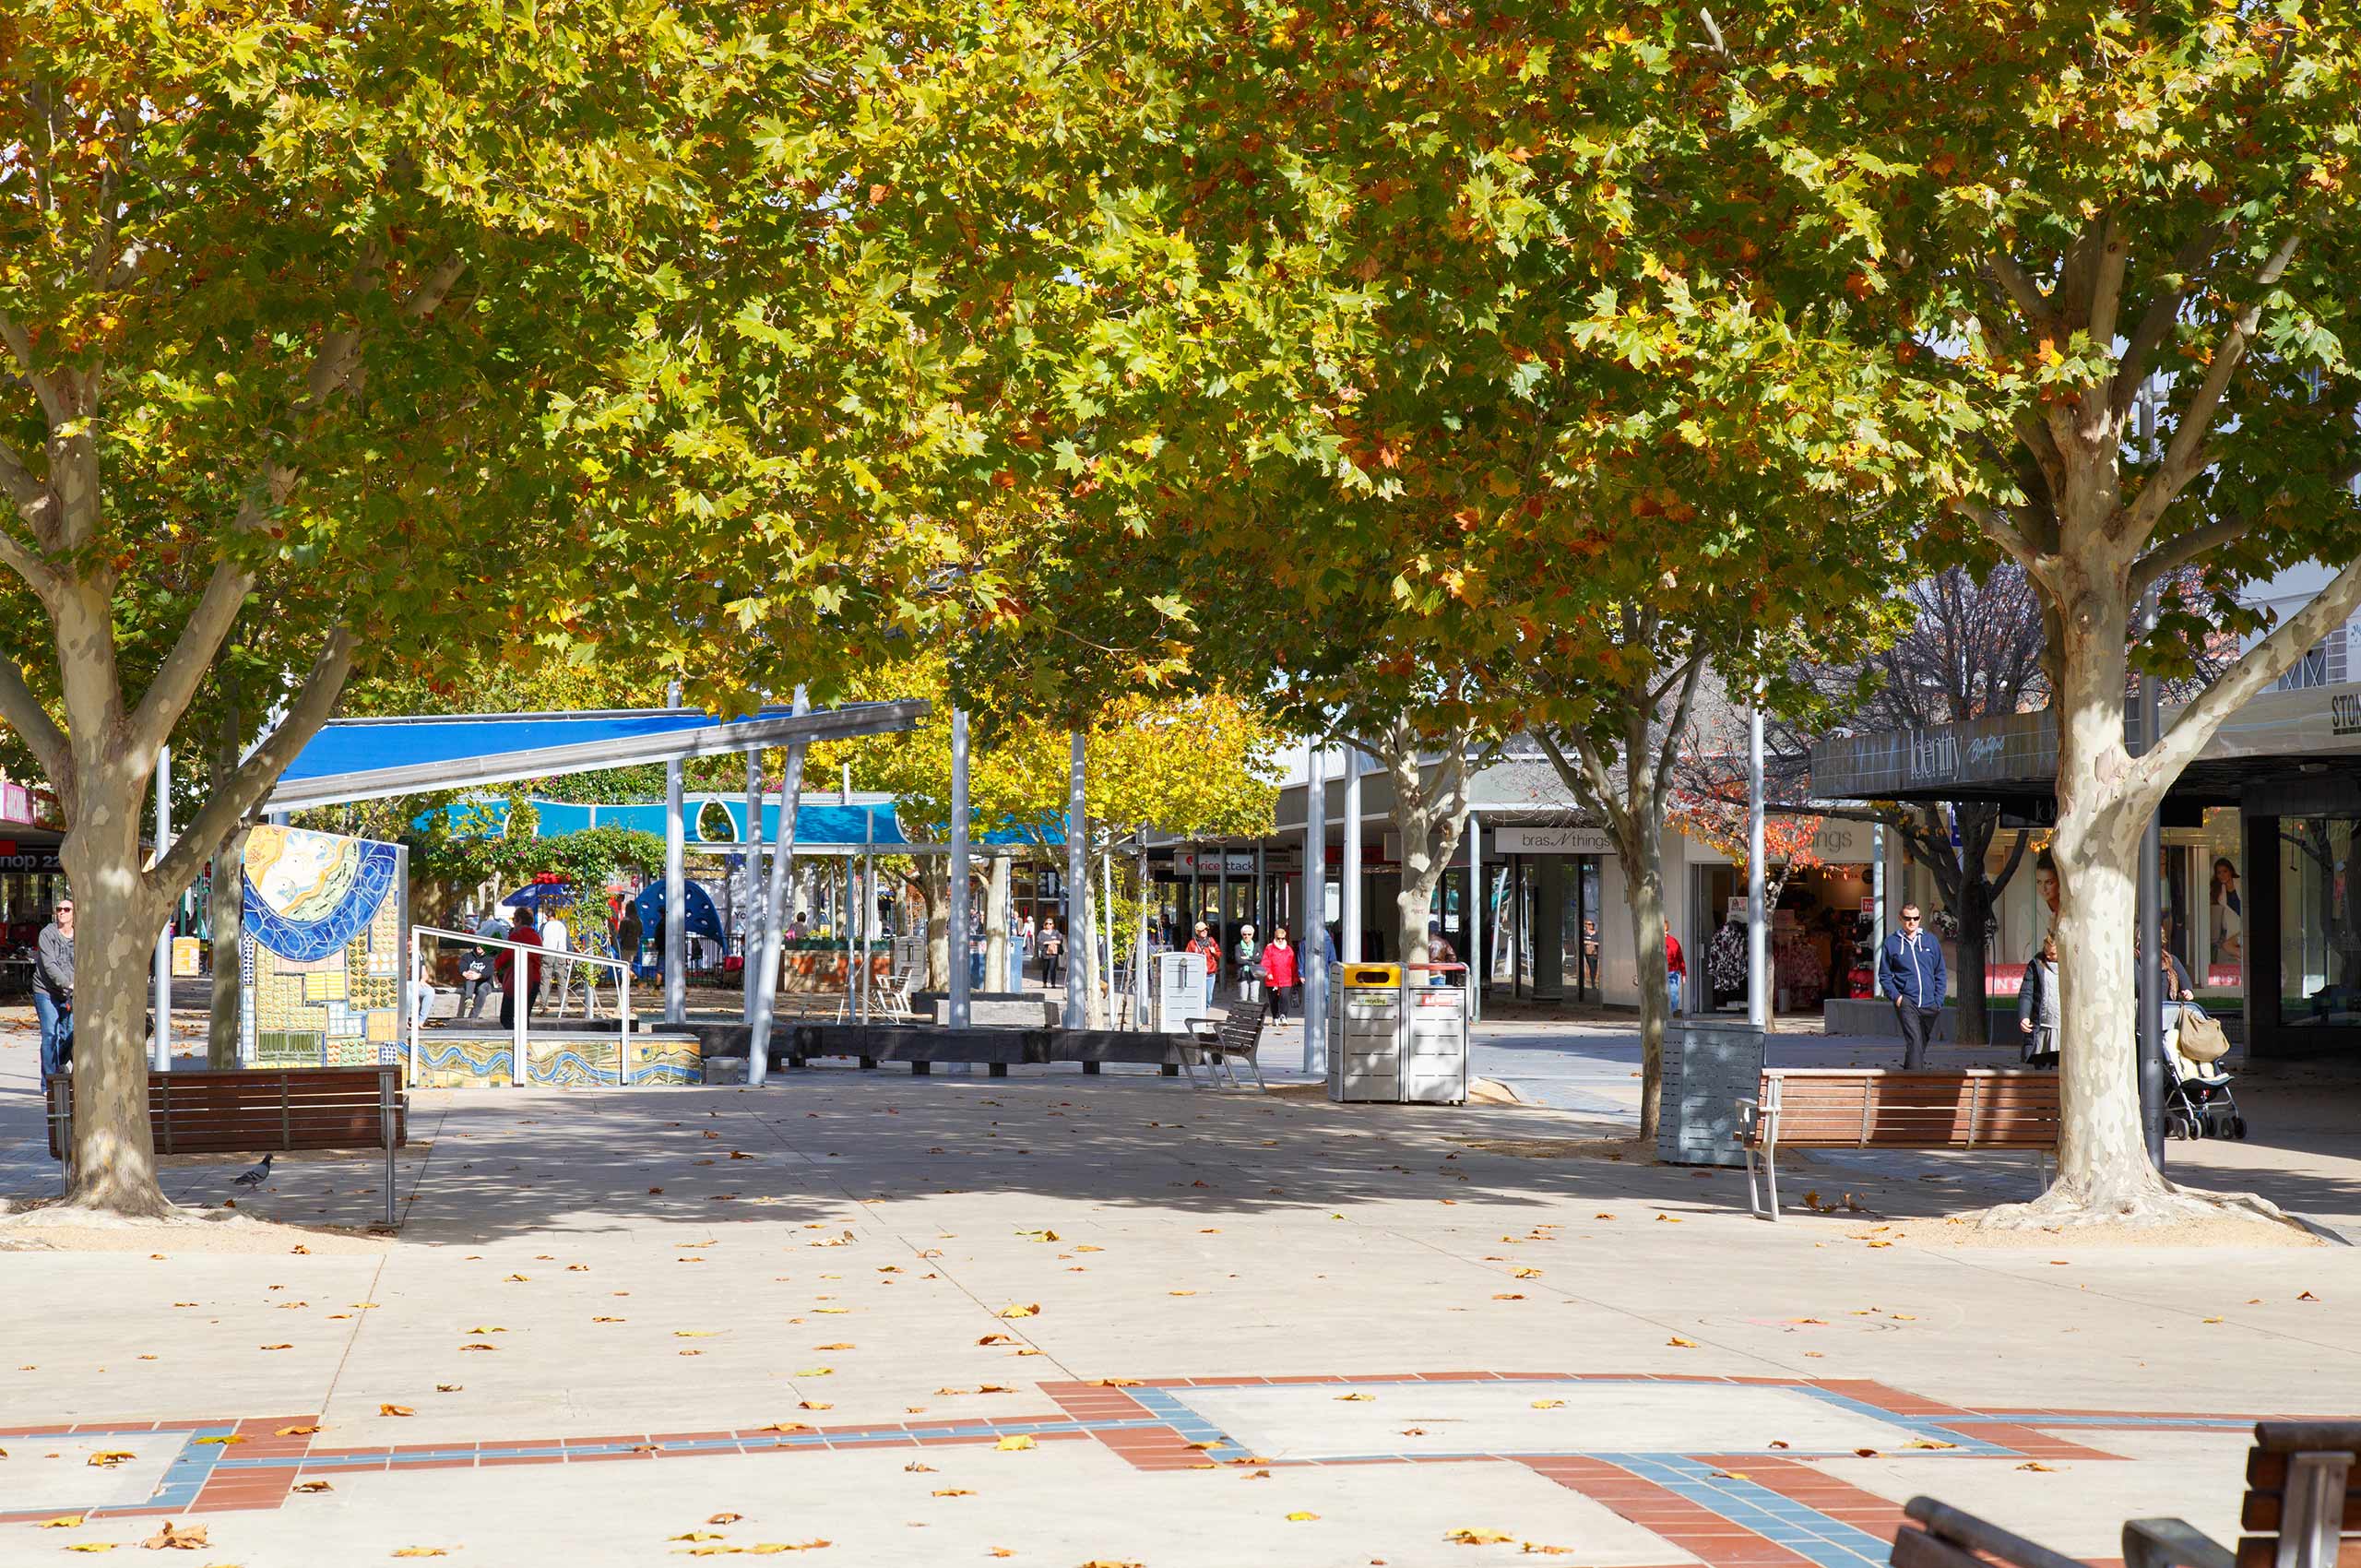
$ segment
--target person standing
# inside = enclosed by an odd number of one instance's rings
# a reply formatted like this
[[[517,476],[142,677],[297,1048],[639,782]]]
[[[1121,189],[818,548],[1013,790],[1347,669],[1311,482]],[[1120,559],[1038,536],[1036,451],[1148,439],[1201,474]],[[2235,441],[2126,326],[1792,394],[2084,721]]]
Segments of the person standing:
[[[2023,1039],[2021,1058],[2025,1065],[2036,1068],[2055,1068],[2058,1061],[2059,1004],[2057,939],[2054,931],[2046,936],[2040,949],[2027,963],[2019,996],[2018,1017]]]
[[[1055,918],[1044,916],[1040,923],[1038,944],[1045,987],[1054,990],[1060,984],[1060,968],[1064,947],[1063,934],[1059,931]]]
[[[1899,912],[1900,929],[1889,935],[1880,956],[1879,980],[1881,991],[1894,1004],[1904,1048],[1904,1070],[1916,1070],[1925,1066],[1928,1046],[1947,991],[1947,971],[1940,943],[1923,931],[1919,906],[1907,902]]]
[[[558,1016],[564,1017],[574,965],[563,957],[553,957],[545,965],[546,978],[539,990],[541,1008],[548,1010],[553,993]],[[570,950],[570,932],[561,914],[553,912],[539,926],[541,944],[551,954],[563,954]]]
[[[1287,1004],[1298,982],[1298,954],[1288,940],[1287,927],[1280,925],[1275,927],[1272,939],[1262,951],[1260,962],[1265,986],[1269,995],[1270,1016],[1274,1022],[1286,1022]]]
[[[530,1015],[533,992],[540,978],[541,961],[538,955],[529,956],[512,949],[503,949],[501,955],[502,997],[500,1022],[504,1029],[514,1029],[519,1004]],[[507,940],[528,946],[539,946],[540,938],[534,926],[531,910],[520,908]]]
[[[1580,973],[1584,991],[1594,994],[1598,991],[1601,945],[1596,918],[1585,918],[1582,923],[1580,956]]]
[[[51,921],[38,932],[33,992],[40,1029],[40,1069],[43,1084],[62,1071],[70,1061],[74,1031],[73,1004],[75,983],[75,908],[70,897],[57,900]]]
[[[1185,949],[1188,953],[1200,956],[1203,967],[1202,986],[1203,1005],[1206,1014],[1210,1015],[1220,959],[1218,940],[1211,936],[1206,923],[1200,921],[1195,925],[1192,938]]]
[[[1665,942],[1668,995],[1668,1012],[1676,1016],[1681,1013],[1684,984],[1686,976],[1686,961],[1682,947],[1667,925],[1665,931]]]
[[[644,927],[635,900],[625,900],[615,928],[616,956],[631,966],[634,971],[637,973],[644,942]]]
[[[1239,984],[1240,1001],[1258,1002],[1264,1000],[1255,989],[1263,980],[1260,967],[1260,949],[1256,940],[1255,927],[1250,922],[1241,925],[1240,941],[1236,944],[1235,970]]]

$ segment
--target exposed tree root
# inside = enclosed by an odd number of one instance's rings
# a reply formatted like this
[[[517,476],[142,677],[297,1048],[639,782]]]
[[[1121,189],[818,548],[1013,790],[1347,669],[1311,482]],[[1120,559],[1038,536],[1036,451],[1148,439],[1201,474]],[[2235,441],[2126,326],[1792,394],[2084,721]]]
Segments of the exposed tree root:
[[[2138,1229],[2160,1229],[2188,1223],[2247,1220],[2282,1225],[2308,1234],[2310,1229],[2270,1202],[2251,1194],[2213,1194],[2181,1187],[2152,1173],[2136,1180],[2096,1186],[2060,1182],[2035,1201],[1998,1206],[1972,1218],[1982,1229],[2073,1230],[2106,1227]]]

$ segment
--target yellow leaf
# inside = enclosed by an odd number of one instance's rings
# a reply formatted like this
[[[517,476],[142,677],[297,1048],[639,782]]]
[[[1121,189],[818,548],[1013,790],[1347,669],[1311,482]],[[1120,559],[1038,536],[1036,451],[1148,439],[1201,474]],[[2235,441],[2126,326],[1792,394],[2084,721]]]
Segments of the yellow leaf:
[[[2048,1473],[2055,1473],[2055,1467],[2035,1461],[2028,1461],[2014,1467],[2018,1470]]]
[[[54,1517],[42,1522],[38,1527],[46,1528],[69,1528],[80,1526],[85,1521],[85,1515],[79,1514]]]
[[[1538,1399],[1531,1402],[1531,1407],[1537,1409],[1545,1409],[1565,1408],[1566,1401],[1560,1399]]]
[[[674,1336],[689,1338],[699,1337],[718,1336],[720,1331],[673,1331]]]
[[[834,1543],[825,1538],[815,1538],[811,1540],[795,1543],[758,1543],[745,1550],[753,1554],[765,1555],[810,1550],[827,1548]]]
[[[1915,1439],[1904,1445],[1909,1449],[1927,1450],[1948,1450],[1956,1449],[1959,1445],[1955,1443],[1925,1439]]]
[[[1168,1291],[1168,1295],[1177,1297],[1192,1297],[1198,1292],[1192,1289],[1176,1289]]]
[[[1513,1277],[1519,1278],[1532,1278],[1540,1277],[1544,1272],[1540,1269],[1534,1267],[1520,1267],[1513,1271]]]
[[[937,1497],[955,1497],[975,1495],[971,1490],[966,1489],[950,1488],[934,1490],[931,1495]]]
[[[1035,1316],[1039,1313],[1040,1309],[1038,1303],[1031,1304],[1011,1304],[1001,1310],[997,1315],[1004,1319],[1022,1319]]]
[[[112,1467],[136,1456],[133,1453],[126,1451],[102,1451],[91,1455],[86,1462],[88,1466],[97,1467]]]
[[[1120,1377],[1092,1379],[1092,1386],[1109,1387],[1126,1387],[1142,1385],[1142,1380],[1136,1378]]]
[[[461,1351],[496,1351],[499,1348],[487,1342],[470,1342],[458,1347]]]
[[[438,1557],[450,1555],[446,1549],[433,1547],[406,1547],[393,1551],[390,1555],[397,1559]]]
[[[833,1403],[809,1400],[799,1401],[799,1407],[810,1410],[825,1410],[833,1408]]]
[[[1285,1517],[1291,1522],[1317,1521],[1321,1516],[1313,1512],[1298,1510],[1287,1514]]]
[[[1673,1336],[1667,1341],[1669,1346],[1679,1348],[1698,1348],[1695,1341],[1678,1336]]]
[[[742,1515],[733,1513],[720,1513],[709,1517],[706,1523],[717,1525],[734,1523],[742,1519]]]
[[[839,1342],[814,1347],[814,1348],[824,1351],[834,1351],[849,1350],[857,1348],[854,1344]]]
[[[416,1413],[412,1408],[388,1403],[380,1405],[380,1415],[387,1417],[411,1417]]]
[[[67,1550],[80,1552],[97,1552],[111,1551],[124,1543],[89,1541],[72,1544],[64,1549]]]
[[[518,1274],[513,1274],[505,1277],[504,1282],[528,1282],[528,1277]]]
[[[833,1375],[833,1369],[826,1367],[801,1369],[793,1375],[800,1377],[814,1377]]]
[[[1478,1545],[1502,1543],[1514,1538],[1509,1532],[1476,1527],[1462,1527],[1449,1532],[1444,1538],[1449,1542],[1465,1545]]]
[[[1018,1434],[1001,1437],[995,1446],[1002,1451],[1014,1451],[1030,1450],[1037,1447],[1036,1440],[1032,1436],[1025,1434]]]
[[[298,1480],[291,1490],[300,1492],[312,1493],[326,1492],[333,1490],[331,1483],[316,1479]]]
[[[321,1431],[319,1424],[304,1424],[289,1426],[276,1429],[275,1435],[281,1436],[312,1435]]]
[[[230,1434],[199,1438],[194,1440],[194,1445],[231,1445],[244,1443],[248,1440],[241,1435]],[[316,1428],[302,1429],[307,1431],[316,1431]]]
[[[1374,1396],[1367,1393],[1356,1392],[1335,1396],[1338,1402],[1367,1402],[1372,1400]]]
[[[716,1532],[698,1530],[693,1530],[685,1533],[666,1538],[668,1540],[687,1541],[693,1542],[723,1539],[722,1536]]]

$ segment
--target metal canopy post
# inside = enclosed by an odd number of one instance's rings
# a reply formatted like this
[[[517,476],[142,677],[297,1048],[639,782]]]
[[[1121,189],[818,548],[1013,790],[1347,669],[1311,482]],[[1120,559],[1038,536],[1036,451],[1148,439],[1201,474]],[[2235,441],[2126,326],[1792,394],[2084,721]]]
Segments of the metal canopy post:
[[[1148,868],[1145,834],[1144,830],[1138,837],[1137,869],[1137,887],[1139,897],[1139,911],[1136,955],[1133,968],[1133,1003],[1132,1024],[1135,1029],[1145,1029],[1148,1009],[1148,978],[1150,942],[1150,909]]]
[[[673,759],[666,763],[665,868],[664,930],[660,959],[664,972],[666,1024],[676,1027],[685,1024],[685,834],[683,817],[683,769],[681,760]],[[682,701],[682,685],[676,681],[668,687],[667,707],[679,708]]]
[[[788,884],[793,869],[795,826],[806,747],[801,739],[790,742],[779,786],[777,817],[767,871],[766,909],[776,913],[785,909]],[[749,1086],[761,1086],[765,1080],[785,921],[775,917],[765,921],[753,1019],[751,1026],[747,1075]],[[793,707],[797,715],[808,711],[805,688],[797,686]]]
[[[954,709],[951,734],[950,872],[948,910],[950,958],[948,1017],[949,1028],[963,1028],[970,1026],[972,941],[970,936],[969,754],[968,716],[964,709]]]
[[[1304,977],[1302,1069],[1311,1074],[1324,1072],[1324,1010],[1326,977],[1324,930],[1326,840],[1324,754],[1316,737],[1308,743],[1303,885],[1305,906],[1299,948]]]
[[[152,996],[156,1029],[151,1043],[152,1063],[157,1071],[171,1071],[171,992],[172,920],[169,911],[157,937],[153,955]],[[169,746],[159,749],[156,777],[156,809],[155,863],[160,864],[172,840],[171,793],[171,752]],[[172,889],[176,909],[179,890]]]
[[[1758,684],[1756,706],[1750,707],[1748,746],[1748,997],[1750,1027],[1766,1028],[1770,1020],[1769,953],[1767,921],[1765,909],[1763,785],[1763,724]],[[1684,981],[1683,1011],[1693,1011],[1693,1003]]]
[[[742,1016],[751,1023],[753,1004],[756,967],[763,921],[764,864],[760,775],[760,753],[758,749],[746,753],[746,825],[742,837],[746,891],[746,909],[742,936],[742,979],[744,996]]]
[[[2164,1098],[2163,1017],[2169,972],[2163,946],[2160,813],[2152,812],[2144,824],[2139,852],[2137,896],[2138,946],[2134,993],[2138,1004],[2137,1040],[2139,1051],[2138,1086],[2145,1143],[2153,1164],[2161,1171],[2165,1160]],[[2153,674],[2141,673],[2137,690],[2140,749],[2144,754],[2160,740],[2157,683]],[[2156,624],[2156,596],[2153,588],[2143,596],[2139,613],[2142,633],[2153,633]]]
[[[1477,811],[1472,806],[1466,811],[1464,829],[1467,849],[1467,891],[1464,918],[1467,947],[1459,959],[1466,966],[1468,1010],[1471,1021],[1480,1021],[1484,983],[1489,974],[1482,962],[1484,934],[1488,922],[1484,918],[1481,857],[1481,825]]]
[[[865,806],[861,864],[862,902],[861,907],[860,988],[859,1003],[859,1020],[865,1026],[869,1021],[872,985],[871,952],[877,908],[873,866],[874,827],[874,809]]]
[[[1070,766],[1065,831],[1066,866],[1064,910],[1064,933],[1068,948],[1063,1010],[1063,1026],[1074,1030],[1084,1028],[1086,1020],[1085,993],[1081,974],[1083,952],[1074,944],[1092,940],[1086,921],[1077,926],[1076,912],[1086,909],[1087,869],[1084,842],[1086,811],[1086,740],[1083,732],[1075,730],[1070,736]]]
[[[1362,957],[1362,806],[1361,798],[1362,755],[1348,740],[1343,751],[1345,772],[1342,809],[1341,926],[1340,957],[1346,963],[1358,963]]]

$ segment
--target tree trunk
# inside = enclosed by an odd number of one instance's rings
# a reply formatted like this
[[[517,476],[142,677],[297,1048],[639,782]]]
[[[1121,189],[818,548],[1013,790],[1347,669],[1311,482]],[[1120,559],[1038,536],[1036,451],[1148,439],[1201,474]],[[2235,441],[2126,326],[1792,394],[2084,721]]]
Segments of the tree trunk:
[[[1086,1027],[1096,1029],[1107,1028],[1108,1010],[1102,991],[1098,952],[1102,936],[1097,928],[1094,877],[1090,873],[1090,862],[1096,856],[1093,833],[1088,818],[1084,819],[1085,873],[1078,887],[1069,888],[1070,918],[1067,932],[1069,958],[1081,983],[1085,1005],[1084,1013]]]
[[[1955,969],[1956,995],[1954,1042],[1962,1046],[1980,1046],[1989,1043],[1989,1015],[1986,1001],[1987,987],[1987,946],[1991,910],[1990,890],[1982,871],[1980,858],[1967,843],[1968,863],[1954,912],[1958,924]]]
[[[927,990],[940,992],[948,990],[951,961],[947,862],[929,859],[922,873],[926,902],[926,921]]]
[[[1638,1137],[1643,1146],[1652,1146],[1657,1134],[1662,1103],[1664,1044],[1671,1012],[1666,953],[1666,929],[1660,833],[1654,829],[1647,814],[1632,814],[1630,830],[1617,835],[1624,867],[1633,932],[1640,1006],[1643,1055],[1643,1090]]]
[[[239,1063],[242,984],[243,859],[248,837],[248,830],[241,828],[215,858],[208,903],[213,968],[208,1039],[208,1066],[218,1069],[236,1067]]]
[[[125,766],[100,771],[84,767],[73,821],[60,855],[77,905],[73,1068],[75,1176],[67,1196],[71,1204],[135,1218],[162,1218],[174,1212],[158,1183],[148,1108],[145,1016],[149,998],[153,945],[164,920],[164,905],[147,892],[137,844],[145,774]]]
[[[984,991],[998,992],[1007,989],[1010,941],[1008,933],[1012,881],[1012,861],[1004,853],[991,860],[985,909],[986,969]]]

